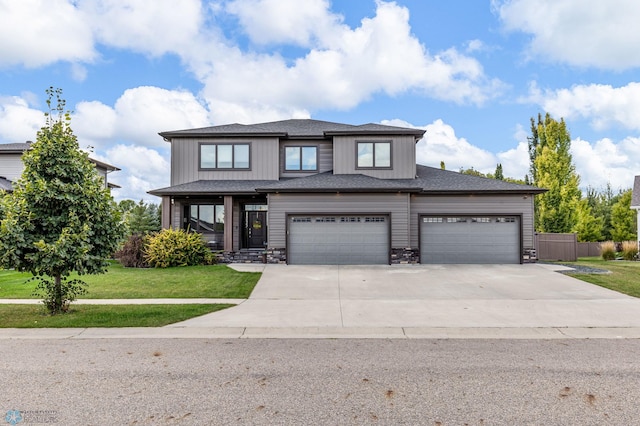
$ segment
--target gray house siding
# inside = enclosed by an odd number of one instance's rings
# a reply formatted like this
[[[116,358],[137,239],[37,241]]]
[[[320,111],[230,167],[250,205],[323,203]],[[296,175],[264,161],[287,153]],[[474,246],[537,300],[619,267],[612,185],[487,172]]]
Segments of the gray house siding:
[[[478,195],[444,196],[412,195],[411,200],[411,209],[410,220],[411,238],[410,245],[418,248],[419,222],[419,216],[426,214],[458,214],[462,215],[477,214],[522,214],[522,244],[524,249],[534,249],[533,234],[533,197],[525,195]]]
[[[334,136],[334,165],[333,169],[335,174],[361,174],[384,179],[414,179],[416,174],[415,138],[410,136]],[[358,169],[356,166],[356,142],[369,142],[370,141],[392,141],[391,156],[392,165],[391,169]]]
[[[390,214],[391,220],[391,247],[406,247],[409,242],[408,203],[408,194],[269,194],[269,217],[268,244],[270,248],[286,248],[286,215],[299,213],[308,214],[371,214],[375,213]]]
[[[333,144],[328,141],[307,141],[303,140],[299,141],[292,140],[288,140],[285,142],[281,142],[280,145],[279,155],[280,163],[280,177],[286,177],[284,178],[309,176],[314,174],[327,172],[333,170]],[[285,171],[285,146],[318,146],[318,171],[306,173],[302,172],[289,172]]]
[[[216,139],[212,138],[183,138],[171,140],[171,186],[201,180],[277,180],[279,172],[278,138],[261,138],[257,139],[235,138]],[[199,147],[201,143],[247,143],[251,144],[250,153],[250,170],[223,170],[219,171],[205,170],[199,170]]]
[[[21,175],[24,168],[21,157],[21,154],[3,154],[0,158],[0,176],[4,177],[9,180],[13,182],[17,180]]]

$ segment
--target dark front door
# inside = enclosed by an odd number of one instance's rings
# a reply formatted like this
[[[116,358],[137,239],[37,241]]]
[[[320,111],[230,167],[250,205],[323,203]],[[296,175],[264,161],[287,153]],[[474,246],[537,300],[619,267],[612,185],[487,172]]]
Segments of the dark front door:
[[[245,236],[245,248],[264,248],[267,240],[267,211],[245,211],[245,222],[244,226]]]

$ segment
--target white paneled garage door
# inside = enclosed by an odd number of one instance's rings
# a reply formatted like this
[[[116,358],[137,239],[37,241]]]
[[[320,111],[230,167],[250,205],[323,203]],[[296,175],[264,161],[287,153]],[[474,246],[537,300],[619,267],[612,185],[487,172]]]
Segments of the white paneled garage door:
[[[482,216],[462,217],[430,216],[420,218],[420,237],[421,263],[431,264],[516,264],[521,262],[520,243],[520,218],[516,216]]]
[[[287,255],[289,264],[322,264],[345,265],[376,264],[389,264],[389,217],[382,215],[361,215],[317,216],[289,216],[288,230],[289,234]]]

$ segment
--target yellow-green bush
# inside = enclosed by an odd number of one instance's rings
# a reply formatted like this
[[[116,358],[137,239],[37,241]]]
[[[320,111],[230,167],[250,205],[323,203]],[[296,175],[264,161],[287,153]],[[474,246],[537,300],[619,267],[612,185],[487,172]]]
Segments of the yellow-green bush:
[[[616,247],[614,242],[612,241],[607,241],[600,243],[600,251],[601,255],[604,260],[614,260],[616,255]]]
[[[146,259],[150,267],[163,268],[177,266],[189,266],[207,264],[210,260],[210,251],[207,246],[201,235],[197,233],[188,232],[181,229],[165,229],[160,232],[149,237],[146,247]]]
[[[622,242],[622,257],[626,260],[635,260],[638,253],[638,246],[637,241],[626,241]]]

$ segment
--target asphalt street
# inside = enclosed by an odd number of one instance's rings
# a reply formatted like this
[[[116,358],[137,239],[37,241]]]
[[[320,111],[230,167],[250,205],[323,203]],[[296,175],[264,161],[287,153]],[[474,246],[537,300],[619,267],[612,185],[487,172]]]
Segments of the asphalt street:
[[[497,425],[631,425],[640,423],[640,339],[558,340],[497,340],[303,339],[80,339],[76,340],[4,340],[0,346],[0,425],[7,413],[23,418],[19,425],[38,424],[83,425],[166,425],[269,424],[342,425],[346,424]]]

